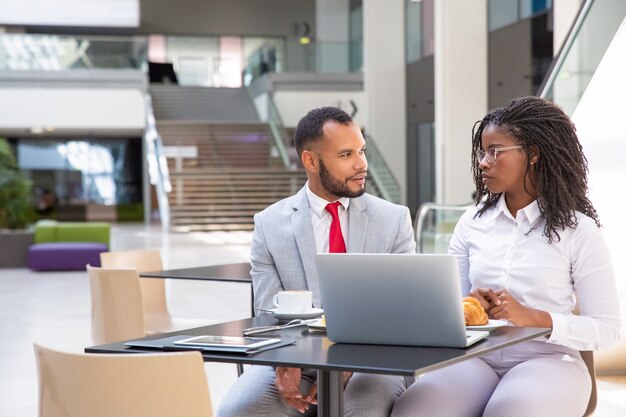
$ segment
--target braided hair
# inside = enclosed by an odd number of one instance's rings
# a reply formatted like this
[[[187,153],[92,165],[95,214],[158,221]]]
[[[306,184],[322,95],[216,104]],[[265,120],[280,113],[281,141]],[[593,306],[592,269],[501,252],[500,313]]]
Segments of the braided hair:
[[[578,223],[574,211],[581,212],[594,220],[597,226],[601,226],[596,210],[588,198],[588,187],[587,180],[588,166],[576,133],[575,126],[569,118],[558,106],[547,100],[536,97],[523,97],[512,100],[508,106],[495,109],[489,113],[480,121],[476,122],[472,130],[472,170],[476,191],[475,204],[484,203],[476,215],[480,217],[485,211],[496,204],[502,193],[491,193],[482,182],[481,172],[477,158],[477,151],[481,149],[481,140],[484,129],[492,127],[516,139],[517,143],[522,146],[527,156],[525,177],[531,180],[537,195],[538,206],[545,220],[543,235],[548,238],[549,243],[560,240],[559,230],[575,227]],[[538,154],[537,164],[531,165],[531,149]],[[530,177],[531,169],[535,169],[535,175]],[[524,181],[524,190],[530,194]]]

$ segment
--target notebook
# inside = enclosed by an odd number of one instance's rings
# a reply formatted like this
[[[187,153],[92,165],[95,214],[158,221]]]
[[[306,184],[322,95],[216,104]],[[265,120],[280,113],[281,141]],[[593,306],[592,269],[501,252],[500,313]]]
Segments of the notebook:
[[[324,309],[328,336],[333,342],[374,344],[445,347],[467,347],[488,336],[489,331],[466,331],[457,261],[453,255],[408,254],[327,254],[316,254],[316,260],[322,305]]]

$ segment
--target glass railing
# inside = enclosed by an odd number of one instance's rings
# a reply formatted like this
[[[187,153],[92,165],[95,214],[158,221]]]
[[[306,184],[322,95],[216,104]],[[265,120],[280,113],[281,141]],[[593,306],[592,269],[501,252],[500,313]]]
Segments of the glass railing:
[[[169,175],[169,170],[166,158],[163,152],[163,148],[162,139],[156,128],[156,123],[153,111],[152,100],[150,94],[145,94],[146,124],[144,134],[144,140],[146,147],[146,157],[148,164],[148,171],[150,183],[155,186],[160,218],[163,230],[168,230],[170,223],[170,214],[169,203],[167,194],[171,192],[172,188]],[[146,215],[146,221],[149,222],[150,216],[149,211]],[[148,207],[147,201],[151,198],[148,194],[145,204]]]
[[[294,167],[289,154],[289,150],[292,146],[287,134],[272,96],[270,93],[268,96],[268,121],[276,147],[283,163],[286,168],[290,168]]]
[[[268,53],[266,47],[260,48],[249,55],[245,64],[244,79],[244,84],[248,85],[256,78],[268,73],[296,72],[323,73],[350,73],[362,71],[362,41],[357,40],[342,42],[313,42],[290,47],[299,59],[292,59],[289,65],[281,59],[272,59],[276,54]]]
[[[571,116],[576,108],[608,47],[626,15],[626,1],[620,0],[588,0],[583,3],[572,27],[562,47],[548,72],[538,93],[539,96],[549,98],[562,107],[565,112]]]
[[[367,145],[366,152],[368,163],[368,175],[373,181],[380,194],[381,198],[396,203],[402,203],[402,195],[400,187],[398,183],[375,143],[373,139],[370,135],[366,135],[366,139]]]
[[[57,71],[81,69],[146,69],[147,57],[147,38],[138,36],[132,37],[109,37],[27,34],[0,34],[0,70],[47,71]]]

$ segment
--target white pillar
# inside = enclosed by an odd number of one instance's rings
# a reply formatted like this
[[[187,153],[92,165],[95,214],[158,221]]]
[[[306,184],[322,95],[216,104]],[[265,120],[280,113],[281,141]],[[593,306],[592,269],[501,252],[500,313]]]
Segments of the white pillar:
[[[316,0],[316,67],[318,72],[331,72],[338,73],[348,72],[349,68],[349,0]]]
[[[364,36],[363,45],[364,63],[363,67],[364,87],[369,115],[368,130],[380,150],[382,155],[400,186],[403,203],[406,199],[406,85],[404,0],[363,0],[363,26]]]
[[[470,167],[471,131],[475,122],[483,118],[488,108],[488,72],[487,49],[488,45],[487,6],[486,0],[447,0],[435,2],[435,123],[436,195],[437,202],[448,204],[463,204],[469,202],[474,188]]]

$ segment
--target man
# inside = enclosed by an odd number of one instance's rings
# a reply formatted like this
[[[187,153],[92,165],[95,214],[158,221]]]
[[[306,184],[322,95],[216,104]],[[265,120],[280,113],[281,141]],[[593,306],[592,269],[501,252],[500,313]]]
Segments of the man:
[[[306,171],[308,182],[297,194],[276,203],[255,215],[255,227],[251,251],[252,275],[257,313],[273,308],[272,296],[282,290],[311,290],[314,307],[320,307],[320,295],[315,260],[316,253],[324,252],[399,253],[415,253],[415,243],[408,209],[385,201],[364,193],[367,174],[366,143],[359,128],[346,113],[336,108],[326,107],[312,110],[298,124],[295,135],[296,149]],[[278,367],[252,366],[237,380],[222,402],[218,413],[218,417],[316,415],[316,370]],[[346,416],[388,417],[396,399],[405,389],[404,378],[395,376],[344,373]]]

